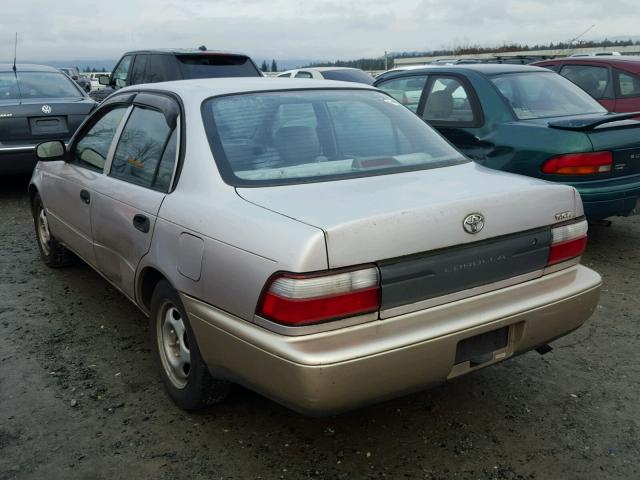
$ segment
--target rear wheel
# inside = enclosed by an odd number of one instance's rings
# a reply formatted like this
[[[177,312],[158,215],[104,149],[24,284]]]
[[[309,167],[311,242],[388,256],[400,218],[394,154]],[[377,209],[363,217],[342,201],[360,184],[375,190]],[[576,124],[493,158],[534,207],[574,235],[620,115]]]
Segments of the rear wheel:
[[[55,268],[63,267],[72,264],[75,259],[74,255],[59,242],[50,232],[47,212],[42,202],[40,195],[36,193],[33,199],[33,213],[35,230],[37,242],[43,261],[47,266]]]
[[[198,410],[222,401],[227,397],[230,387],[229,383],[212,378],[201,355],[179,295],[166,281],[162,280],[157,285],[152,296],[151,307],[150,329],[164,385],[170,396],[179,407],[186,410]]]

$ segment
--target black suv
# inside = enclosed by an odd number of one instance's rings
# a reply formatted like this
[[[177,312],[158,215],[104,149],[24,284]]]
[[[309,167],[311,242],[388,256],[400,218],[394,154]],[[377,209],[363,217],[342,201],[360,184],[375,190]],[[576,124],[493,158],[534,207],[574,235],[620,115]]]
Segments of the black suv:
[[[92,92],[91,96],[96,100],[101,101],[114,91],[120,88],[130,85],[187,79],[229,77],[261,77],[261,73],[251,58],[245,55],[218,51],[209,51],[204,48],[190,50],[149,50],[128,52],[123,55],[110,76],[100,77],[100,83],[108,87]]]

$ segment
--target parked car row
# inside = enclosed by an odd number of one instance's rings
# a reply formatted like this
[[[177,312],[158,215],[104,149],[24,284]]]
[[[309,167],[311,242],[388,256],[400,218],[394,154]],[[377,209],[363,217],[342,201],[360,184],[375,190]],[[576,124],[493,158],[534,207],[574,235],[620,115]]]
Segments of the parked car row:
[[[98,105],[64,76],[80,94],[73,101],[94,109],[69,140],[67,130],[36,148],[38,159],[29,187],[37,243],[45,264],[62,268],[80,257],[149,316],[152,341],[166,390],[178,405],[191,411],[223,400],[233,382],[244,385],[296,410],[312,414],[333,413],[399,395],[488,366],[532,349],[547,353],[551,341],[578,328],[595,311],[601,286],[601,276],[578,263],[587,243],[588,221],[633,213],[640,196],[640,124],[633,113],[613,115],[572,82],[544,68],[515,65],[441,65],[390,72],[374,81],[327,81],[334,70],[355,80],[354,72],[343,69],[300,69],[288,72],[290,78],[265,78],[246,55],[196,50],[127,52],[114,69],[106,98]],[[21,65],[13,75],[18,88],[27,69]]]

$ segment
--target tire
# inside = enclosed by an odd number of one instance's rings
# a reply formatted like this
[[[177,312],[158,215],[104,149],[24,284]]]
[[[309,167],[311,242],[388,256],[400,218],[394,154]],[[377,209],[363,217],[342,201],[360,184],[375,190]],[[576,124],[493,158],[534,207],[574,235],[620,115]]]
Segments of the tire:
[[[32,208],[37,243],[42,259],[47,266],[54,268],[61,268],[73,264],[76,259],[75,255],[61,244],[51,233],[48,226],[47,213],[42,202],[40,195],[36,193],[33,199]]]
[[[181,408],[188,411],[193,411],[202,409],[225,400],[230,390],[230,383],[212,377],[202,357],[179,295],[166,280],[161,280],[154,289],[151,302],[150,332],[156,359],[164,385],[170,397]]]

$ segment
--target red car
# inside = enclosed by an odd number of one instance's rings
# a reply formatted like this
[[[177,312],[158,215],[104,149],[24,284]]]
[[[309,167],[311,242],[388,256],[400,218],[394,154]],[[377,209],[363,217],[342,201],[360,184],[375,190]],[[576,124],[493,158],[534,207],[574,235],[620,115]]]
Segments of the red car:
[[[548,68],[557,72],[582,88],[611,112],[623,113],[640,111],[640,57],[624,56],[610,56],[606,57],[588,57],[564,58],[542,61],[530,64],[537,66]]]

